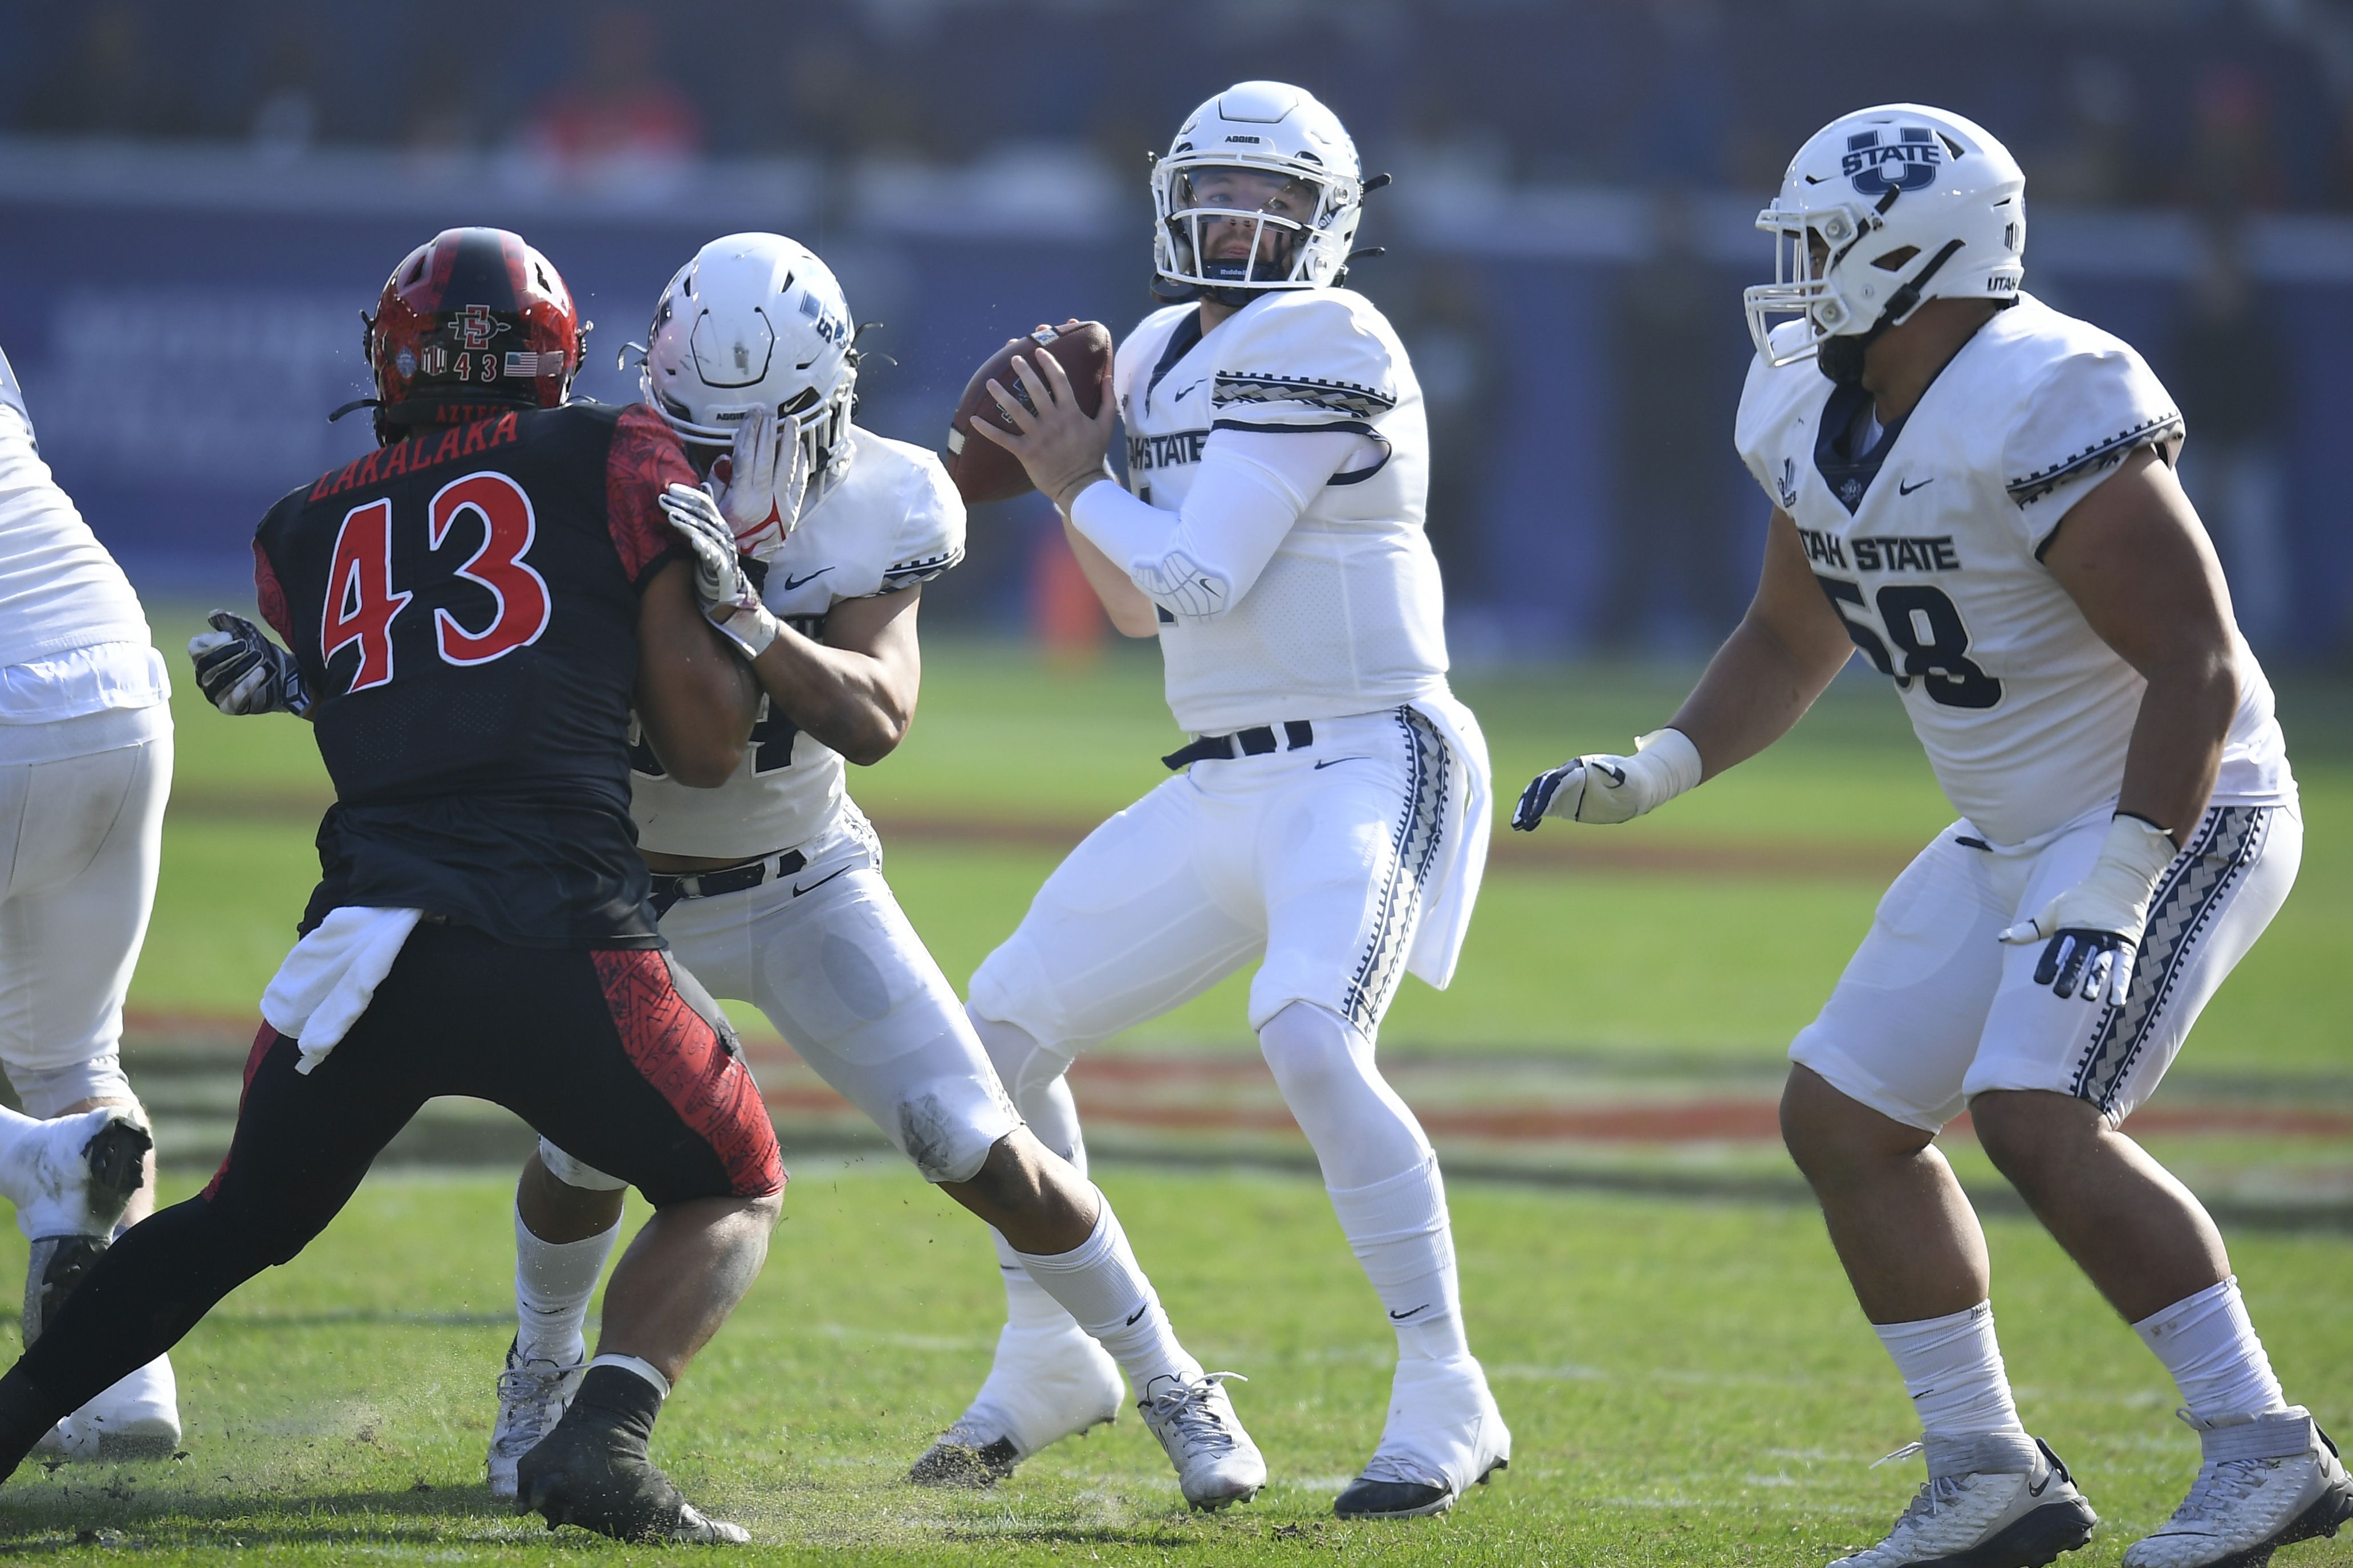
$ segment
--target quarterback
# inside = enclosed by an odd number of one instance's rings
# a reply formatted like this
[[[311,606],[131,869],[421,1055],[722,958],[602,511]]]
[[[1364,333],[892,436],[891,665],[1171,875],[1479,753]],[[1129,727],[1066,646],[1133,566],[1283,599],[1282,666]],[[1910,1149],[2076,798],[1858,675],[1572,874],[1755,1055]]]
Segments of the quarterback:
[[[1984,1235],[1933,1138],[1966,1107],[1988,1156],[2176,1380],[2203,1463],[2181,1507],[2123,1557],[2129,1568],[2257,1563],[2353,1516],[2353,1484],[2308,1410],[2288,1404],[2252,1325],[2219,1232],[2197,1200],[2120,1129],[2156,1088],[2207,1002],[2284,902],[2298,867],[2302,820],[2270,688],[2236,627],[2221,567],[2173,472],[2185,426],[2166,391],[2132,347],[2023,293],[2024,175],[2000,142],[1958,115],[1899,104],[1845,116],[1805,143],[1757,225],[1776,240],[1778,279],[1746,294],[1757,353],[1736,419],[1737,449],[1774,505],[1761,581],[1751,608],[1679,711],[1629,755],[1584,755],[1531,783],[1513,822],[1623,823],[1755,754],[1788,730],[1856,650],[1894,683],[1943,789],[1960,815],[1897,879],[1819,1017],[1797,1037],[1781,1112],[1786,1142],[1820,1199],[1835,1250],[1920,1413],[1928,1480],[1880,1543],[1838,1561],[1846,1568],[2040,1565],[2090,1541],[2096,1519],[2063,1463],[2021,1423],[1995,1338]]]
[[[0,1194],[14,1203],[31,1252],[24,1299],[23,1342],[28,1346],[118,1231],[153,1207],[151,1130],[119,1058],[122,1005],[153,906],[173,752],[168,679],[133,589],[41,460],[20,384],[0,355],[0,1058],[24,1111],[0,1110]],[[161,1354],[58,1423],[41,1446],[74,1457],[169,1454],[181,1437],[171,1363]]]
[[[1255,1494],[1265,1469],[1222,1388],[1178,1343],[1106,1200],[1022,1125],[948,983],[902,913],[881,871],[881,846],[845,786],[845,760],[870,765],[895,748],[913,719],[921,676],[916,619],[922,587],[963,559],[964,508],[934,456],[853,425],[856,366],[850,311],[834,275],[814,253],[785,237],[751,233],[715,239],[678,272],[659,303],[645,350],[643,393],[707,475],[715,498],[683,489],[712,616],[763,689],[744,759],[715,790],[674,779],[642,737],[631,751],[631,806],[663,936],[714,994],[754,1002],[818,1073],[881,1127],[912,1163],[1011,1242],[1027,1281],[1086,1327],[1071,1363],[1092,1425],[1132,1397],[1176,1467],[1187,1502],[1212,1509]],[[514,1496],[519,1462],[561,1418],[587,1363],[582,1326],[603,1265],[618,1235],[623,1184],[544,1141],[517,1189],[518,1331],[504,1373],[487,1469],[493,1495]]]
[[[1341,287],[1366,185],[1353,142],[1333,112],[1295,86],[1249,81],[1200,106],[1155,167],[1156,292],[1168,300],[1120,345],[1099,417],[1084,418],[1050,356],[1016,372],[1029,401],[992,385],[1016,432],[974,426],[1011,451],[1061,510],[1082,565],[1122,632],[1160,637],[1171,712],[1195,739],[1163,761],[1178,774],[1095,830],[1043,886],[1018,930],[975,973],[968,1005],[975,1025],[1029,1125],[1075,1162],[1084,1155],[1065,1073],[1078,1053],[1256,963],[1248,1016],[1289,1107],[1315,1151],[1339,1222],[1398,1337],[1399,1356],[1385,1432],[1367,1466],[1335,1503],[1344,1518],[1440,1512],[1509,1459],[1510,1438],[1465,1336],[1443,1184],[1428,1138],[1373,1063],[1377,1026],[1407,970],[1441,987],[1450,981],[1485,858],[1488,769],[1478,725],[1447,689],[1440,577],[1423,530],[1429,454],[1420,394],[1403,346],[1372,302]],[[1064,1394],[1077,1331],[1006,1258],[1009,1322],[988,1382],[941,1444],[1018,1458],[1082,1426],[1089,1406]],[[1127,489],[1111,481],[1104,458],[1115,415],[1129,432]]]

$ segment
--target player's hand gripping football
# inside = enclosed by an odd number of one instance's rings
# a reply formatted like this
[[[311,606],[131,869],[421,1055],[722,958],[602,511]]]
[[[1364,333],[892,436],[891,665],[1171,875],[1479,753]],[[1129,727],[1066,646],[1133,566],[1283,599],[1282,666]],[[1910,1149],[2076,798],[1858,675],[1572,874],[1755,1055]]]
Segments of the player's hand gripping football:
[[[658,500],[670,526],[683,538],[696,564],[692,592],[706,618],[748,660],[755,658],[776,639],[780,625],[765,607],[736,547],[734,533],[718,503],[702,489],[673,482]]]
[[[194,636],[187,646],[201,691],[224,714],[240,716],[283,711],[307,718],[311,700],[294,656],[278,646],[258,625],[218,608],[206,618],[213,630]]]
[[[1066,515],[1079,492],[1093,482],[1113,478],[1106,458],[1117,414],[1109,392],[1113,366],[1107,358],[1102,372],[1103,391],[1097,415],[1091,418],[1079,408],[1068,374],[1051,353],[1040,353],[1015,357],[1013,363],[1018,388],[1008,389],[994,377],[986,384],[990,395],[1015,430],[1008,432],[981,418],[971,421],[973,430],[1018,458],[1038,489],[1049,497]]]
[[[2142,818],[2120,813],[2113,819],[2099,856],[2086,877],[2052,900],[2039,913],[2001,931],[2000,940],[2013,946],[2046,942],[2034,972],[2034,984],[2050,986],[2060,999],[2079,994],[2084,1002],[2122,1006],[2126,998],[2154,889],[2178,853],[2170,834]]]
[[[779,416],[764,405],[754,409],[737,427],[727,461],[729,472],[713,489],[720,510],[732,531],[735,551],[763,563],[774,557],[796,526],[810,480],[807,451],[800,439],[800,419],[792,416]]]
[[[1547,816],[1595,825],[1623,824],[1655,808],[1699,784],[1704,770],[1697,748],[1679,731],[1668,727],[1639,738],[1635,755],[1588,754],[1537,776],[1525,790],[1514,812],[1511,826],[1518,831],[1534,831]]]

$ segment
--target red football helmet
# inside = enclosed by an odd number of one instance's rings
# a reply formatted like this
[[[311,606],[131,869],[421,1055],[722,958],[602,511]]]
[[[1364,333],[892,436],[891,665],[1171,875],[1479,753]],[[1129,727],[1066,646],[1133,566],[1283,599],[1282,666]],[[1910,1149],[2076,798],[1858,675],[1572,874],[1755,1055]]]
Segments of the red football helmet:
[[[374,317],[365,319],[364,345],[376,393],[375,425],[380,441],[396,440],[408,426],[463,424],[517,406],[553,407],[564,402],[579,366],[588,324],[581,322],[565,283],[548,260],[514,233],[485,226],[448,229],[405,258],[387,280]]]

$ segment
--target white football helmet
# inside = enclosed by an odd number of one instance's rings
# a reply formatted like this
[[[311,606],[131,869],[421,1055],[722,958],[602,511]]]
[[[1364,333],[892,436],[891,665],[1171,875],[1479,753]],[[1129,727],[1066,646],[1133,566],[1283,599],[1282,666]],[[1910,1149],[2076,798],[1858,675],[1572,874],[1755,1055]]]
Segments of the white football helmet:
[[[1302,88],[1272,81],[1248,81],[1229,89],[1196,109],[1176,134],[1166,155],[1155,161],[1151,177],[1156,212],[1154,266],[1168,294],[1204,290],[1261,290],[1328,286],[1341,279],[1358,225],[1365,186],[1356,146],[1337,116]],[[1203,223],[1233,217],[1253,222],[1250,247],[1239,260],[1204,258]],[[1263,195],[1244,204],[1238,192],[1276,192],[1294,182],[1308,188],[1293,216],[1269,210]],[[1293,237],[1272,260],[1261,257],[1259,245],[1270,229]],[[1219,178],[1239,173],[1253,178]]]
[[[2014,300],[2021,288],[2025,228],[2022,170],[2007,149],[1982,128],[1957,114],[1916,105],[1898,104],[1864,110],[1838,119],[1808,140],[1788,166],[1778,201],[1758,215],[1757,227],[1776,237],[1776,281],[1748,288],[1743,294],[1751,334],[1760,354],[1777,367],[1816,354],[1832,338],[1867,338],[1906,319],[1922,300],[1936,297]],[[1809,330],[1772,341],[1776,316],[1801,316]]]
[[[856,379],[855,332],[844,294],[830,269],[807,247],[784,236],[744,232],[710,241],[674,276],[660,297],[645,347],[640,385],[645,398],[690,446],[727,448],[744,416],[760,405],[796,424],[809,478],[799,512],[806,516],[846,472],[851,449],[849,435]]]

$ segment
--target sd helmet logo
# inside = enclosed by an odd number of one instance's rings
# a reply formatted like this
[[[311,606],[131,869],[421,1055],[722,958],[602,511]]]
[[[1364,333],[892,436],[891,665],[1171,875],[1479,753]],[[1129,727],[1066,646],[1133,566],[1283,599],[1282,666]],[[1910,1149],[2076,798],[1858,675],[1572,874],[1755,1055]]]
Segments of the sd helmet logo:
[[[1847,139],[1849,150],[1841,160],[1841,171],[1849,176],[1854,191],[1868,197],[1883,197],[1892,191],[1918,191],[1935,184],[1944,153],[1931,130],[1922,127],[1900,127],[1897,143],[1884,145],[1877,130],[1851,134]]]
[[[490,310],[480,303],[468,305],[452,316],[450,325],[459,335],[461,346],[468,349],[482,349],[490,346],[493,338],[509,331],[511,323],[494,320]]]

